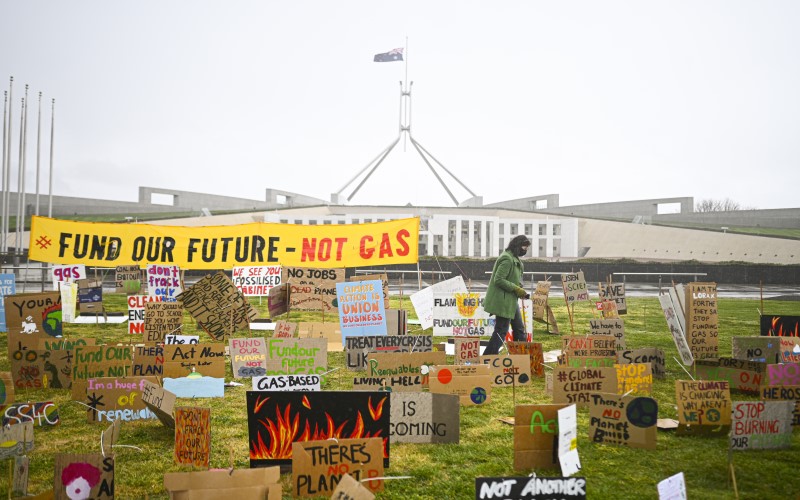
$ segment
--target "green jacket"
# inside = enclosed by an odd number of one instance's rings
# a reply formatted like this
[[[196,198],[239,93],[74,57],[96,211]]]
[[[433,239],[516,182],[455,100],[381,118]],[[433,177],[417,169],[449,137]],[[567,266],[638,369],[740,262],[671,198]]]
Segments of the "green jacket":
[[[508,251],[504,251],[495,262],[485,298],[484,303],[484,309],[487,313],[506,318],[511,318],[515,316],[518,298],[515,292],[516,288],[521,286],[523,273],[523,265],[519,258]]]

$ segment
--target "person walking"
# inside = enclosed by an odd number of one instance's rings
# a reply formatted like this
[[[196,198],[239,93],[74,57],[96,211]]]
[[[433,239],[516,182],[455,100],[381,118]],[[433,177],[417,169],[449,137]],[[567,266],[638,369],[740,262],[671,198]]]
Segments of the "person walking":
[[[484,309],[488,314],[496,316],[494,330],[490,341],[483,354],[488,355],[497,354],[502,346],[510,323],[515,341],[527,341],[527,335],[518,304],[518,299],[531,297],[522,287],[523,265],[520,258],[526,254],[531,242],[525,235],[518,235],[511,240],[508,246],[495,262],[484,302]]]

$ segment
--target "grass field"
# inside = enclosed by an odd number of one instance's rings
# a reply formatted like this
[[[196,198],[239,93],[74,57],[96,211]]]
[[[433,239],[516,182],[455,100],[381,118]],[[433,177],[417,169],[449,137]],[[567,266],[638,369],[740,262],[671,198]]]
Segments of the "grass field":
[[[524,389],[494,388],[490,405],[461,408],[461,436],[459,444],[392,444],[390,475],[414,478],[389,481],[379,498],[401,499],[420,498],[474,498],[474,478],[480,476],[523,476],[526,472],[512,470],[513,428],[498,421],[498,417],[513,416],[515,404],[552,403],[545,391],[543,379],[534,379],[532,386]],[[594,444],[588,439],[588,409],[578,409],[579,449],[589,498],[657,498],[656,482],[676,473],[684,471],[689,498],[736,498],[730,478],[727,436],[712,438],[678,437],[672,432],[658,432],[656,451],[649,451]],[[167,498],[163,488],[163,473],[184,470],[173,464],[174,433],[156,420],[123,423],[119,443],[142,449],[119,448],[116,454],[116,498]],[[54,401],[60,409],[61,425],[49,428],[36,428],[36,448],[30,452],[29,493],[39,493],[52,488],[55,452],[99,452],[102,424],[87,424],[83,406],[70,401],[66,390],[17,390],[17,401]],[[800,482],[797,478],[800,442],[800,432],[794,431],[791,450],[735,452],[732,456],[740,499],[799,498]],[[675,404],[675,380],[688,378],[676,361],[677,353],[656,298],[630,298],[625,318],[627,348],[661,347],[667,355],[667,377],[654,382],[654,397],[659,401],[659,418],[677,418]],[[210,406],[212,427],[211,467],[229,468],[231,455],[236,468],[248,468],[248,437],[245,395],[250,380],[244,380],[246,386],[226,389],[225,399],[178,400],[178,405]],[[719,299],[720,356],[730,356],[732,336],[758,335],[760,303],[755,300]],[[126,325],[68,325],[63,326],[66,338],[96,337],[99,342],[129,342]],[[329,353],[329,368],[342,368],[331,373],[324,390],[349,390],[352,386],[352,373],[344,369],[344,353]],[[795,302],[766,301],[764,314],[800,314],[800,305]],[[587,303],[575,310],[575,333],[587,333],[592,311]],[[542,343],[545,351],[561,348],[558,336],[545,334],[541,325],[536,325],[534,340]],[[570,330],[563,299],[550,298],[562,334]],[[104,302],[108,311],[126,311],[125,296],[107,295]],[[0,463],[0,493],[9,490],[8,461]],[[194,323],[185,312],[183,334],[198,334]],[[320,320],[313,313],[292,313],[291,321]],[[392,306],[413,310],[407,298],[392,297]],[[284,497],[289,498],[290,475],[283,475]],[[538,470],[539,476],[559,476],[559,470]],[[0,371],[9,371],[10,365],[4,354],[0,360]],[[7,352],[6,337],[0,337],[0,352]],[[733,400],[751,400],[755,398],[734,393]],[[254,304],[265,317],[266,302],[260,306],[256,300]]]

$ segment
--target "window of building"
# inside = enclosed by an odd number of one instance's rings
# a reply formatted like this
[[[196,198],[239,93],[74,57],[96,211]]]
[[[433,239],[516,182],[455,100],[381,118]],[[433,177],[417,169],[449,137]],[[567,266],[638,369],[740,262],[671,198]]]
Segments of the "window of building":
[[[469,221],[465,220],[461,222],[461,250],[459,255],[464,256],[469,256]]]
[[[533,228],[532,230],[533,225],[531,224],[525,224],[524,226],[525,230],[524,234],[530,238],[533,234]]]
[[[561,234],[561,224],[553,224],[552,228],[552,232],[553,236],[560,236]]]
[[[456,231],[457,225],[455,220],[448,220],[448,249],[447,256],[455,256],[456,236]]]
[[[329,225],[333,222],[330,220],[326,220],[322,222],[324,223],[322,224]]]
[[[481,221],[473,221],[473,257],[480,257],[482,248],[481,233],[481,228],[482,224]]]
[[[288,224],[288,219],[280,219],[280,223],[286,224],[287,222]]]
[[[493,223],[492,221],[486,221],[486,256],[493,256],[493,244],[494,240]]]
[[[513,223],[511,224],[510,225],[510,232],[511,236],[513,236],[517,235],[518,231],[518,224],[514,223]]]
[[[309,220],[308,224],[311,225],[317,225],[317,221],[315,220]]]
[[[299,219],[297,219],[293,222],[296,224],[303,224],[303,221]]]
[[[547,231],[546,233],[547,228],[546,224],[539,224],[539,235],[541,236],[545,236],[547,235]]]

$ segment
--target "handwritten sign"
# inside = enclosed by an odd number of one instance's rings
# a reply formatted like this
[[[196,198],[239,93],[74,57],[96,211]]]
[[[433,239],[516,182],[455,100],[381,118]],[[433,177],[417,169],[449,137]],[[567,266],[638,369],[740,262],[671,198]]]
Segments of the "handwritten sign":
[[[348,369],[362,372],[366,367],[368,354],[378,352],[432,352],[432,337],[427,335],[378,335],[376,336],[354,336],[346,337],[346,355],[345,364]]]
[[[297,328],[297,323],[280,320],[275,323],[275,328],[272,337],[275,338],[292,338],[296,336]]]
[[[800,363],[784,363],[782,364],[768,364],[766,376],[763,384],[761,388],[761,398],[765,400],[788,400],[796,402],[793,415],[793,426],[800,426]]]
[[[778,363],[782,361],[781,356],[781,342],[782,338],[772,337],[757,337],[735,336],[732,339],[732,357],[736,359],[769,363]]]
[[[141,284],[142,274],[138,265],[124,265],[115,267],[115,292],[130,295],[138,293],[141,289]]]
[[[321,391],[321,377],[318,375],[276,375],[274,376],[252,377],[252,391]]]
[[[626,346],[625,339],[625,329],[624,320],[619,318],[613,319],[608,319],[603,318],[599,319],[589,319],[590,331],[591,335],[612,335],[616,340],[616,350],[624,350]]]
[[[247,266],[245,267],[232,267],[232,281],[234,285],[244,296],[268,296],[270,289],[281,284],[281,266]]]
[[[433,328],[434,300],[434,293],[467,293],[467,289],[462,276],[458,275],[456,277],[436,283],[417,292],[413,293],[410,297],[411,301],[421,325],[422,329]]]
[[[55,488],[54,493],[56,499],[88,498],[95,499],[113,499],[115,494],[114,471],[114,460],[113,456],[104,457],[101,453],[91,454],[66,454],[60,453],[55,455],[55,475],[54,482]]]
[[[149,411],[142,400],[141,395],[145,381],[155,384],[158,380],[154,377],[100,377],[88,379],[85,399],[84,403],[90,408],[87,412],[87,422],[92,423],[121,421],[131,421],[143,419],[153,419],[157,416]]]
[[[173,393],[165,390],[156,384],[145,381],[142,388],[141,399],[150,411],[154,413],[159,420],[166,426],[175,429],[175,422],[173,413],[176,397]]]
[[[270,318],[274,318],[289,311],[289,292],[290,288],[288,283],[284,283],[274,287],[268,292],[268,309]]]
[[[263,337],[255,337],[251,338],[233,338],[229,339],[230,352],[233,374],[234,378],[246,378],[266,375],[266,344]]]
[[[163,301],[163,296],[158,296],[132,295],[128,297],[128,334],[144,334],[145,312],[145,304],[149,302],[159,302]]]
[[[760,334],[763,336],[796,337],[800,337],[800,316],[794,315],[762,315],[760,318]]]
[[[559,404],[538,404],[536,405],[519,405],[515,407],[513,435],[513,442],[514,458],[513,465],[515,470],[524,470],[550,468],[556,468],[559,464],[554,449],[558,428],[557,411],[567,405]]]
[[[268,338],[266,342],[266,367],[267,375],[315,374],[320,375],[327,371],[327,342],[323,339],[287,338]]]
[[[704,380],[724,380],[729,382],[730,390],[753,394],[758,394],[760,390],[767,365],[762,362],[748,361],[728,358],[696,360],[695,365],[695,377]]]
[[[728,382],[720,381],[709,381],[701,380],[693,381],[677,380],[676,385],[676,400],[678,408],[678,419],[680,424],[691,425],[722,426],[731,424],[731,405],[730,390]]]
[[[672,299],[671,295],[667,294],[659,295],[659,301],[665,316],[666,321],[679,354],[682,362],[686,366],[692,366],[694,362],[693,352],[690,348],[686,338],[680,317],[677,311],[681,311]]]
[[[377,274],[373,274],[352,276],[346,279],[348,282],[365,281],[370,281],[377,280],[381,281],[381,288],[383,293],[384,299],[384,308],[388,310],[390,306],[389,295],[389,288],[388,275],[385,273],[379,273]]]
[[[164,357],[163,376],[171,378],[185,377],[194,372],[208,377],[225,378],[225,358],[224,345],[217,343],[202,343],[187,345],[164,345]]]
[[[132,372],[134,376],[158,376],[163,375],[164,355],[164,348],[160,345],[150,345],[140,346],[136,345],[135,353],[132,365]]]
[[[133,354],[131,346],[79,346],[74,349],[74,357],[72,361],[72,380],[71,391],[72,399],[79,401],[85,399],[88,380],[100,377],[123,377],[131,374]]]
[[[644,363],[649,363],[654,377],[659,378],[665,377],[666,373],[666,358],[662,349],[651,347],[647,347],[638,349],[617,351],[617,364]]]
[[[551,286],[551,281],[538,281],[532,298],[533,306],[533,316],[535,320],[542,322],[546,322],[548,319],[547,315],[549,291]]]
[[[9,352],[18,349],[18,342],[29,348],[35,347],[39,338],[60,338],[62,334],[62,324],[61,297],[59,292],[49,292],[18,294],[4,296],[5,311],[8,336],[8,344]]]
[[[454,364],[459,365],[478,363],[480,356],[480,337],[456,337],[454,340]]]
[[[580,272],[562,274],[561,278],[565,299],[568,305],[576,302],[589,300],[589,294],[583,271],[578,271]]]
[[[175,463],[208,469],[210,457],[210,409],[195,407],[176,407],[175,412],[175,442],[174,457]]]
[[[446,354],[440,350],[430,352],[388,353],[379,352],[368,354],[365,376],[355,378],[353,384],[354,390],[371,390],[389,387],[394,392],[420,392],[428,383],[427,367],[438,364],[444,364],[446,360]]]
[[[0,273],[0,332],[4,332],[8,331],[6,320],[5,301],[5,297],[16,293],[16,288],[15,275],[10,273]]]
[[[45,402],[25,403],[21,403],[9,405],[0,405],[0,413],[3,427],[27,422],[36,423],[37,427],[48,426],[53,426],[60,423],[60,419],[57,407],[52,401],[43,401]]]
[[[221,271],[211,275],[207,275],[178,296],[183,305],[197,321],[200,327],[205,331],[215,340],[222,341],[235,331],[249,329],[250,322],[257,314],[244,297],[225,274]]]
[[[478,364],[479,365],[438,365],[429,367],[429,388],[431,393],[446,394],[453,394],[459,396],[459,401],[462,406],[482,405],[488,403],[491,398],[492,379],[489,365]]]
[[[687,284],[686,291],[686,338],[690,343],[690,349],[695,360],[718,357],[718,328],[717,295],[716,283],[695,283]]]
[[[392,443],[458,443],[460,434],[460,404],[457,396],[451,395],[416,392],[391,392],[390,439]]]
[[[384,476],[382,439],[373,437],[357,439],[341,439],[334,441],[316,441],[294,442],[292,446],[292,467],[293,493],[295,497],[313,497],[332,494],[342,475],[350,474],[357,480],[382,477]],[[383,490],[383,480],[368,480],[363,483],[373,492]]]
[[[558,366],[554,369],[553,402],[559,404],[575,404],[581,407],[587,407],[591,401],[591,395],[600,392],[615,394],[618,388],[616,369],[612,367],[580,368]]]
[[[433,297],[433,336],[479,336],[491,334],[494,329],[495,319],[490,317],[483,309],[484,294],[455,292],[435,292]]]
[[[734,450],[789,448],[791,446],[793,410],[795,405],[793,401],[734,401],[733,406],[732,423],[730,437],[730,447]]]
[[[617,380],[618,384],[616,393],[621,394],[648,395],[652,394],[653,382],[653,377],[651,365],[644,363],[633,363],[631,364],[618,364],[614,365],[617,372]]]
[[[182,289],[180,267],[176,265],[169,265],[149,264],[146,268],[146,279],[148,295],[154,297],[161,297],[164,302],[173,302],[177,300],[177,296],[181,293]]]
[[[531,381],[530,368],[530,358],[526,355],[496,355],[486,356],[480,358],[481,362],[490,367],[490,374],[493,386],[517,386],[530,385]]]
[[[337,307],[335,302],[337,294],[336,283],[345,281],[345,268],[322,269],[291,267],[283,267],[282,281],[288,284],[289,310],[321,311],[327,313],[336,313]]]
[[[592,442],[630,447],[635,448],[656,449],[656,425],[658,418],[658,406],[657,401],[649,397],[622,396],[614,394],[593,394],[589,409],[589,438]]]
[[[618,314],[622,315],[627,313],[627,307],[625,289],[625,283],[616,283],[611,282],[607,283],[598,283],[599,293],[600,300],[610,300],[615,302]]]
[[[182,305],[178,302],[148,302],[144,304],[144,323],[143,340],[146,342],[164,342],[166,334],[171,334],[180,329],[183,321],[183,310]]]
[[[479,477],[475,479],[476,500],[491,499],[548,500],[555,498],[566,500],[586,500],[586,480],[582,477]]]
[[[387,331],[382,286],[380,280],[336,283],[336,287],[340,326],[343,339],[350,336],[365,335],[386,335]]]

